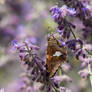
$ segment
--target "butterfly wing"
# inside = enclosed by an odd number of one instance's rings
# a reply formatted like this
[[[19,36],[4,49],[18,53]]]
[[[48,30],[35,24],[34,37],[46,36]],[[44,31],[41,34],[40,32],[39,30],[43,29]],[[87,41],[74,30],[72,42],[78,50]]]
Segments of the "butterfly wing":
[[[67,56],[67,52],[66,48],[61,46],[59,42],[56,38],[51,37],[50,39],[49,37],[47,49],[46,63],[46,68],[47,76],[51,77],[54,76],[54,75],[61,64],[65,61]]]

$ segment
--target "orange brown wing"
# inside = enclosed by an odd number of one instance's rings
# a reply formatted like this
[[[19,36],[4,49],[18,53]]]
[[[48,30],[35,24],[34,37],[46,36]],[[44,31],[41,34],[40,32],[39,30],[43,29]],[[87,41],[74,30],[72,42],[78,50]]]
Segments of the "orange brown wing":
[[[58,40],[54,37],[53,36],[49,36],[51,37],[48,37],[48,43],[47,50],[46,63],[46,68],[47,76],[51,77],[54,76],[54,75],[61,64],[65,61],[66,61],[67,55],[67,51],[65,47],[62,47]],[[59,55],[58,56],[58,54],[59,54]]]

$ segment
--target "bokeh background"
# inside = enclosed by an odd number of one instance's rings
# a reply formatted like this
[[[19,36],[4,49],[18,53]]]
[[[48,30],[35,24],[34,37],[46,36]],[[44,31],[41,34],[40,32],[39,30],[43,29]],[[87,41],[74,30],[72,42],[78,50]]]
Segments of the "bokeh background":
[[[0,88],[4,88],[5,90],[5,92],[17,92],[17,88],[22,84],[20,84],[21,78],[20,76],[23,71],[23,68],[20,63],[20,59],[16,51],[12,46],[12,41],[15,40],[21,41],[22,40],[29,40],[34,44],[38,45],[40,47],[39,56],[45,59],[46,49],[46,43],[47,45],[46,37],[48,33],[55,32],[56,30],[57,24],[55,23],[54,22],[49,11],[49,10],[52,6],[57,4],[57,5],[61,6],[63,3],[59,0],[0,0]],[[67,88],[68,87],[72,89],[72,92],[92,92],[92,88],[90,85],[90,84],[89,80],[82,80],[82,79],[78,73],[78,72],[80,69],[80,62],[75,59],[72,55],[72,53],[70,53],[70,57],[71,56],[69,59],[71,67],[72,67],[68,74],[73,80],[72,83],[67,84]],[[75,32],[77,36],[83,39],[81,36],[82,32],[80,32],[80,30],[83,26],[81,22],[77,19],[69,19],[74,22],[74,24],[78,26],[78,28],[76,28]],[[76,31],[77,29],[77,33]]]

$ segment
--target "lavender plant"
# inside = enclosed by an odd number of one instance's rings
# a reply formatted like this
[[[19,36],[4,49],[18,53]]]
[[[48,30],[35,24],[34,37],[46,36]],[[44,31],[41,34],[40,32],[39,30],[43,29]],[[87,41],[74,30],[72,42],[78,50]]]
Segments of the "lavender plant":
[[[80,74],[82,78],[87,79],[85,78],[89,77],[91,84],[92,87],[92,52],[91,54],[92,49],[91,44],[87,44],[86,40],[83,41],[83,40],[77,37],[75,33],[77,25],[73,24],[70,19],[73,18],[78,18],[82,23],[84,27],[84,28],[80,29],[83,30],[85,29],[85,33],[84,31],[83,35],[86,39],[87,38],[87,34],[86,37],[84,35],[87,30],[86,29],[90,29],[91,27],[92,22],[91,21],[91,13],[89,9],[88,7],[87,9],[86,3],[91,3],[87,1],[73,0],[62,0],[64,4],[63,6],[59,7],[56,5],[51,8],[50,11],[52,15],[53,20],[58,24],[56,32],[58,32],[60,37],[60,42],[64,44],[62,45],[67,47],[67,50],[70,50],[73,54],[77,60],[81,61],[81,66],[82,70],[79,71],[79,75]],[[71,82],[72,80],[69,76],[63,73],[62,75],[61,73],[61,69],[59,69],[59,73],[57,73],[54,77],[50,78],[51,77],[46,76],[46,61],[39,57],[39,53],[37,52],[41,49],[39,47],[34,45],[30,42],[25,41],[21,43],[14,41],[13,43],[15,47],[19,52],[19,56],[22,62],[22,64],[25,68],[25,72],[26,73],[22,74],[23,80],[23,84],[20,89],[20,92],[65,92],[69,91],[69,89],[61,85],[65,85],[65,82]],[[66,67],[68,67],[67,64]],[[91,38],[90,41],[91,43]],[[63,64],[62,67],[63,69]],[[38,86],[35,86],[36,85]]]
[[[22,63],[26,68],[26,70],[24,74],[22,74],[23,80],[24,78],[23,87],[22,85],[20,89],[22,90],[19,92],[38,92],[36,91],[41,92],[52,92],[56,91],[57,92],[61,92],[58,90],[63,90],[64,92],[65,88],[60,86],[60,84],[62,81],[71,82],[71,78],[70,78],[66,75],[60,76],[56,76],[52,78],[50,78],[47,76],[46,75],[46,66],[45,61],[43,61],[37,54],[38,49],[39,51],[39,47],[31,44],[32,43],[24,42],[22,44],[18,44],[15,40],[13,43],[15,47],[16,47],[19,52],[19,56],[21,59]],[[36,89],[39,89],[35,91],[35,87],[33,86],[35,86],[37,82],[38,82],[40,86]]]

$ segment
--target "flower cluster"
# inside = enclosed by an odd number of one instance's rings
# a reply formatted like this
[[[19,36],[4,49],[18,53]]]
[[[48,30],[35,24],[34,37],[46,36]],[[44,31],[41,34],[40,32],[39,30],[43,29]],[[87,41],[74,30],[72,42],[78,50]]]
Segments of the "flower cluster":
[[[31,44],[32,43],[26,42],[26,41],[22,43],[18,43],[17,41],[13,41],[13,45],[15,49],[16,48],[18,50],[20,59],[21,59],[22,63],[23,66],[26,67],[26,72],[22,74],[23,80],[22,86],[21,86],[20,90],[21,90],[20,92],[43,92],[41,91],[48,92],[55,92],[53,91],[59,92],[67,90],[67,89],[62,86],[60,86],[61,82],[66,81],[66,82],[70,82],[72,81],[71,78],[66,75],[60,76],[56,76],[51,78],[48,76],[46,76],[46,66],[45,61],[43,61],[37,54],[38,49],[39,51],[39,47]],[[35,87],[36,83],[39,83],[40,86],[36,87],[36,90]],[[67,65],[63,66],[64,67]]]
[[[53,6],[50,10],[50,12],[54,15],[52,16],[54,20],[58,20],[59,18],[63,18],[67,16],[68,15],[72,16],[72,14],[73,16],[76,12],[74,8],[69,8],[65,5],[64,5],[60,8],[56,5],[57,6]]]
[[[67,20],[66,19],[67,16],[71,16],[76,14],[76,12],[74,8],[69,8],[65,5],[64,5],[60,8],[57,6],[52,7],[50,10],[50,11],[52,14],[52,16],[54,20],[58,25],[57,30],[58,33],[59,31],[59,34],[63,35],[64,38],[69,38],[70,36],[70,34],[71,28],[75,28],[75,25],[70,22]]]

